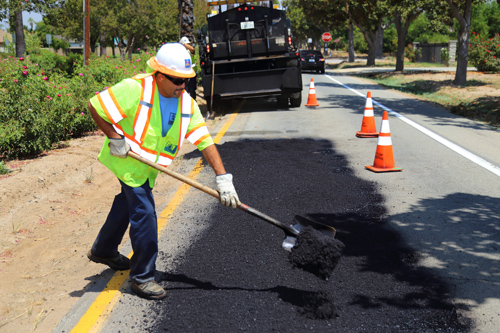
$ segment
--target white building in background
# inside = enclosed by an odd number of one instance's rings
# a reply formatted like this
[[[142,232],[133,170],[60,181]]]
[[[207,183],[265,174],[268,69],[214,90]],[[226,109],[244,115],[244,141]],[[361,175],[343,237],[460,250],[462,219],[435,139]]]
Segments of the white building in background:
[[[0,52],[5,53],[7,52],[7,49],[5,41],[7,38],[9,41],[9,43],[12,43],[13,39],[12,38],[12,34],[8,33],[7,31],[1,30],[0,31]]]

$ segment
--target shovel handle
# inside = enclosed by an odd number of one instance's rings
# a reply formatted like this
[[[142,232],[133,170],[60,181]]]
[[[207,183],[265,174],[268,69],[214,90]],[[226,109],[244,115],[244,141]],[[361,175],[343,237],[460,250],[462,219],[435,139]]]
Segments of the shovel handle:
[[[218,192],[211,188],[203,185],[202,184],[171,170],[156,163],[150,161],[130,151],[129,150],[128,156],[133,158],[157,170],[167,174],[172,177],[176,179],[200,190],[214,197],[220,201],[220,197]]]
[[[150,161],[130,151],[129,150],[128,156],[137,160],[180,181],[189,185],[203,192],[212,196],[220,201],[220,197],[219,192],[209,187],[205,186],[198,182],[193,180],[167,168]],[[273,224],[282,229],[289,234],[294,236],[298,236],[299,232],[294,229],[290,226],[283,223],[245,204],[241,203],[238,206],[239,209],[256,217]]]

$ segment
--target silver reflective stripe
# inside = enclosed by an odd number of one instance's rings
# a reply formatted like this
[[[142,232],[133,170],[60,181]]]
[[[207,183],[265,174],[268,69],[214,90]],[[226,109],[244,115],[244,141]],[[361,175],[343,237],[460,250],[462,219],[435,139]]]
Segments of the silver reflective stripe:
[[[149,108],[153,108],[153,105],[145,101],[142,100],[141,99],[140,104]]]

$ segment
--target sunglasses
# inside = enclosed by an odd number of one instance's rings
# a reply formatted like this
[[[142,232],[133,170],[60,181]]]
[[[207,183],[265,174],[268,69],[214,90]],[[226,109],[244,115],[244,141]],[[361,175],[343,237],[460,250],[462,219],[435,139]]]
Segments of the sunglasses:
[[[189,78],[177,78],[171,77],[162,73],[160,74],[162,75],[175,85],[177,86],[181,86],[183,84],[187,84]]]

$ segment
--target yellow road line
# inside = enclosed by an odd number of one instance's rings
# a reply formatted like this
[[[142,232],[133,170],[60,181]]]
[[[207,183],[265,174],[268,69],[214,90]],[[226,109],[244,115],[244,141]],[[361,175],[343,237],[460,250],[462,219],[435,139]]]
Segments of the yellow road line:
[[[236,112],[231,115],[231,116],[226,122],[225,124],[221,130],[213,140],[215,144],[219,143],[220,140],[226,132],[238,114],[237,112]]]
[[[128,285],[127,280],[130,271],[117,271],[112,277],[101,293],[97,297],[95,301],[90,306],[87,311],[71,331],[71,333],[90,332],[99,332],[103,325],[106,321],[109,314],[121,295],[122,291],[126,289]],[[166,224],[169,218],[184,198],[191,187],[186,184],[182,184],[168,204],[166,208],[162,211],[158,217],[158,232],[160,232]],[[213,140],[218,143],[234,120],[238,113],[233,113],[221,130]],[[187,177],[193,180],[203,170],[202,159],[200,160]],[[133,253],[132,251],[127,257],[131,258]]]

